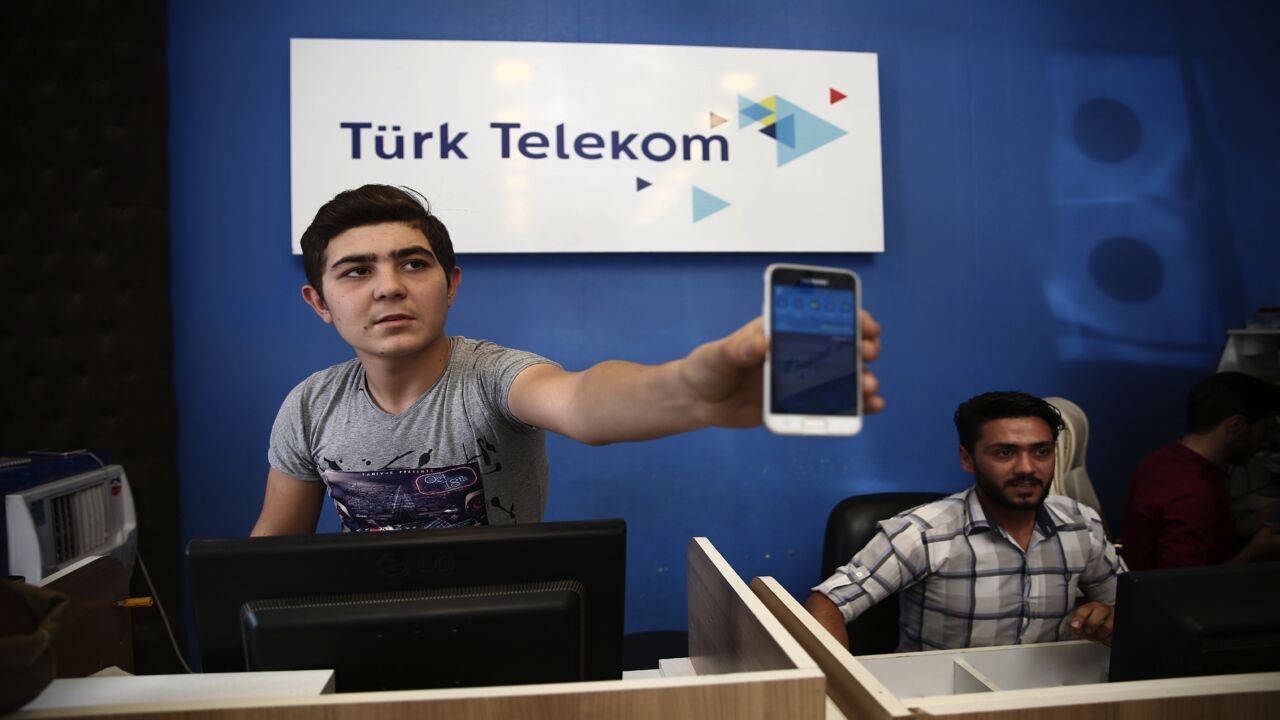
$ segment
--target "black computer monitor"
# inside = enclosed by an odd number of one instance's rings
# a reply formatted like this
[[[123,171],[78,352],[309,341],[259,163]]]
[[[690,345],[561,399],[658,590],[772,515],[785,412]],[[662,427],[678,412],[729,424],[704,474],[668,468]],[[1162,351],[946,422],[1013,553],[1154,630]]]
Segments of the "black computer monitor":
[[[485,527],[191,541],[187,549],[192,606],[202,667],[206,671],[333,669],[338,692],[612,679],[621,677],[625,570],[625,524],[620,519]]]
[[[1112,642],[1109,681],[1121,681],[1270,671],[1280,670],[1280,563],[1254,563],[1129,572],[1118,576],[1115,627]]]

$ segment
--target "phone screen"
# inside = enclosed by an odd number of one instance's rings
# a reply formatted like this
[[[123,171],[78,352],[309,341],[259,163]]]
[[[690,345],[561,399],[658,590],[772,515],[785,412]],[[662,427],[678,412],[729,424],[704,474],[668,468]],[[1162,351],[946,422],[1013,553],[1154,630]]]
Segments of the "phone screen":
[[[772,271],[770,319],[771,360],[770,365],[770,412],[774,414],[857,417],[860,412],[860,381],[856,276],[846,272],[777,268]]]

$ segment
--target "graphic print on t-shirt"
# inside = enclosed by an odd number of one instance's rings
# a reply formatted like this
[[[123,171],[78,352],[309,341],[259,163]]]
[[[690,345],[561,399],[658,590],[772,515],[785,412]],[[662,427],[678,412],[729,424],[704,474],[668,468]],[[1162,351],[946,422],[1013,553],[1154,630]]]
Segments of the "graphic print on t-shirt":
[[[471,463],[440,468],[388,469],[361,472],[338,470],[333,463],[320,471],[342,522],[347,529],[355,532],[425,528],[444,528],[488,524],[485,496],[479,464]]]
[[[466,457],[468,462],[479,460],[485,474],[490,475],[501,472],[502,464],[498,457],[498,448],[483,437],[476,437],[478,455]],[[496,495],[490,498],[490,505],[504,513],[514,522],[516,517],[514,500],[508,505],[504,505],[502,499]]]

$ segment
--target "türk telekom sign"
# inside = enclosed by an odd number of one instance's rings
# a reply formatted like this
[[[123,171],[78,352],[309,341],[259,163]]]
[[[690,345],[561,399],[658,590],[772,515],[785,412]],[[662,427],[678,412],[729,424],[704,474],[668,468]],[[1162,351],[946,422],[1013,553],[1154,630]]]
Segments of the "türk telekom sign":
[[[447,225],[460,252],[747,252],[770,251],[856,252],[884,250],[877,65],[875,54],[723,48],[583,44],[292,39],[291,44],[291,124],[293,248],[319,207],[338,192],[367,183],[401,184],[422,192]]]

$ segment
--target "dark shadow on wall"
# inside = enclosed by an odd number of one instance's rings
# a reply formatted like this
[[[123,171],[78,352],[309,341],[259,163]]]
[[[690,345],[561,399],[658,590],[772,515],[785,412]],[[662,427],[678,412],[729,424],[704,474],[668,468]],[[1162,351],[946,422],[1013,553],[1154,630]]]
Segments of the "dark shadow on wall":
[[[6,309],[0,327],[0,364],[6,375],[0,410],[0,451],[89,449],[102,452],[124,467],[132,485],[139,524],[139,549],[175,622],[181,622],[178,484],[176,469],[176,411],[173,385],[168,210],[166,19],[163,0],[107,2],[6,2],[0,10],[0,237],[0,305]],[[155,609],[133,610],[135,669],[140,673],[181,671]],[[134,595],[151,594],[135,571],[131,590]]]
[[[1149,366],[1126,363],[1084,361],[1065,364],[1066,376],[1081,381],[1063,388],[1060,393],[1082,407],[1089,420],[1090,428],[1086,465],[1113,532],[1123,539],[1124,505],[1131,475],[1145,455],[1154,449],[1179,439],[1185,430],[1185,398],[1191,387],[1212,369]]]

